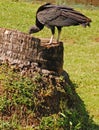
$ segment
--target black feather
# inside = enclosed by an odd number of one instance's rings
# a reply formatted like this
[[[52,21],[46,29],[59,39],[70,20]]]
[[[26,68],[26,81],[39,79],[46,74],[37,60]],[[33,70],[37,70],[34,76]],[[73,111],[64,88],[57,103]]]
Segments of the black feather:
[[[90,26],[91,19],[81,13],[77,11],[72,8],[64,6],[61,6],[53,5],[49,3],[46,4],[41,6],[40,6],[37,11],[36,16],[36,25],[35,29],[34,27],[31,28],[29,32],[32,33],[37,32],[43,29],[44,26],[46,26],[50,28],[52,32],[53,36],[55,32],[55,27],[57,27],[58,31],[59,35],[58,33],[58,37],[57,41],[59,40],[59,36],[61,31],[61,28],[65,26],[72,26],[81,25],[85,27],[88,26]],[[53,40],[50,40],[50,44],[52,41]]]

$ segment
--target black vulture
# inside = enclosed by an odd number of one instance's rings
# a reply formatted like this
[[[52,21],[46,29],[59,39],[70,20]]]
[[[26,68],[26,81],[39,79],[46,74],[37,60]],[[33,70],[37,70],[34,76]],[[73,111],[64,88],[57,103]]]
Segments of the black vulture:
[[[75,26],[78,25],[82,25],[83,27],[90,26],[91,19],[87,17],[81,13],[77,11],[72,8],[64,6],[56,5],[50,4],[52,3],[49,3],[45,4],[39,7],[36,13],[36,22],[35,26],[31,27],[29,31],[29,34],[35,33],[41,30],[46,26],[51,29],[52,35],[49,42],[51,45],[55,32],[55,27],[57,27],[58,31],[57,43],[58,42],[59,42],[60,35],[62,27],[67,26],[71,26],[71,25]]]

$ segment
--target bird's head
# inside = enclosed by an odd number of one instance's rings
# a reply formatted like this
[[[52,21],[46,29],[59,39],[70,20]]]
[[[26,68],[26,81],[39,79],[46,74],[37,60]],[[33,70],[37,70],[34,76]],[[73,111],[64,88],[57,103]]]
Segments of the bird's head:
[[[36,26],[32,26],[29,30],[29,34],[35,33],[41,30],[35,25]]]

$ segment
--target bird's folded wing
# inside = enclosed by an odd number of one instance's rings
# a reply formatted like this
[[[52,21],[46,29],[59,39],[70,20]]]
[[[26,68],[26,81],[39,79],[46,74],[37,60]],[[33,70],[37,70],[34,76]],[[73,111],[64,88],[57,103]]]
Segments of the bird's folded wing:
[[[62,11],[62,16],[64,16],[65,18],[65,16],[74,20],[79,21],[77,22],[82,22],[86,21],[87,17],[84,15],[74,10],[69,11],[63,10]]]
[[[48,8],[48,9],[41,11],[37,13],[37,19],[38,19],[40,23],[45,24],[49,23],[49,21],[53,21],[54,20],[58,17],[60,16],[61,12],[61,11],[56,8]]]
[[[66,8],[65,6],[64,9],[62,5],[62,8],[60,5],[59,7],[55,8],[57,7],[52,8],[54,7],[50,8],[47,8],[42,11],[38,12],[37,17],[39,21],[40,22],[45,25],[50,26],[59,26],[63,27],[61,26],[66,26],[77,25],[86,23],[89,19],[84,15],[80,13],[79,12],[74,10],[75,9],[70,8]]]

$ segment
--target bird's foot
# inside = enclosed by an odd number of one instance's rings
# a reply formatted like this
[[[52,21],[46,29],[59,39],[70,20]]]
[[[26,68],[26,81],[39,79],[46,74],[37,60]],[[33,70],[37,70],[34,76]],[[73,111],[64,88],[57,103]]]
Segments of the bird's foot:
[[[50,45],[54,42],[48,42],[48,45]]]
[[[58,41],[50,41],[52,42],[48,42],[48,45],[54,44],[58,44],[60,42]]]

